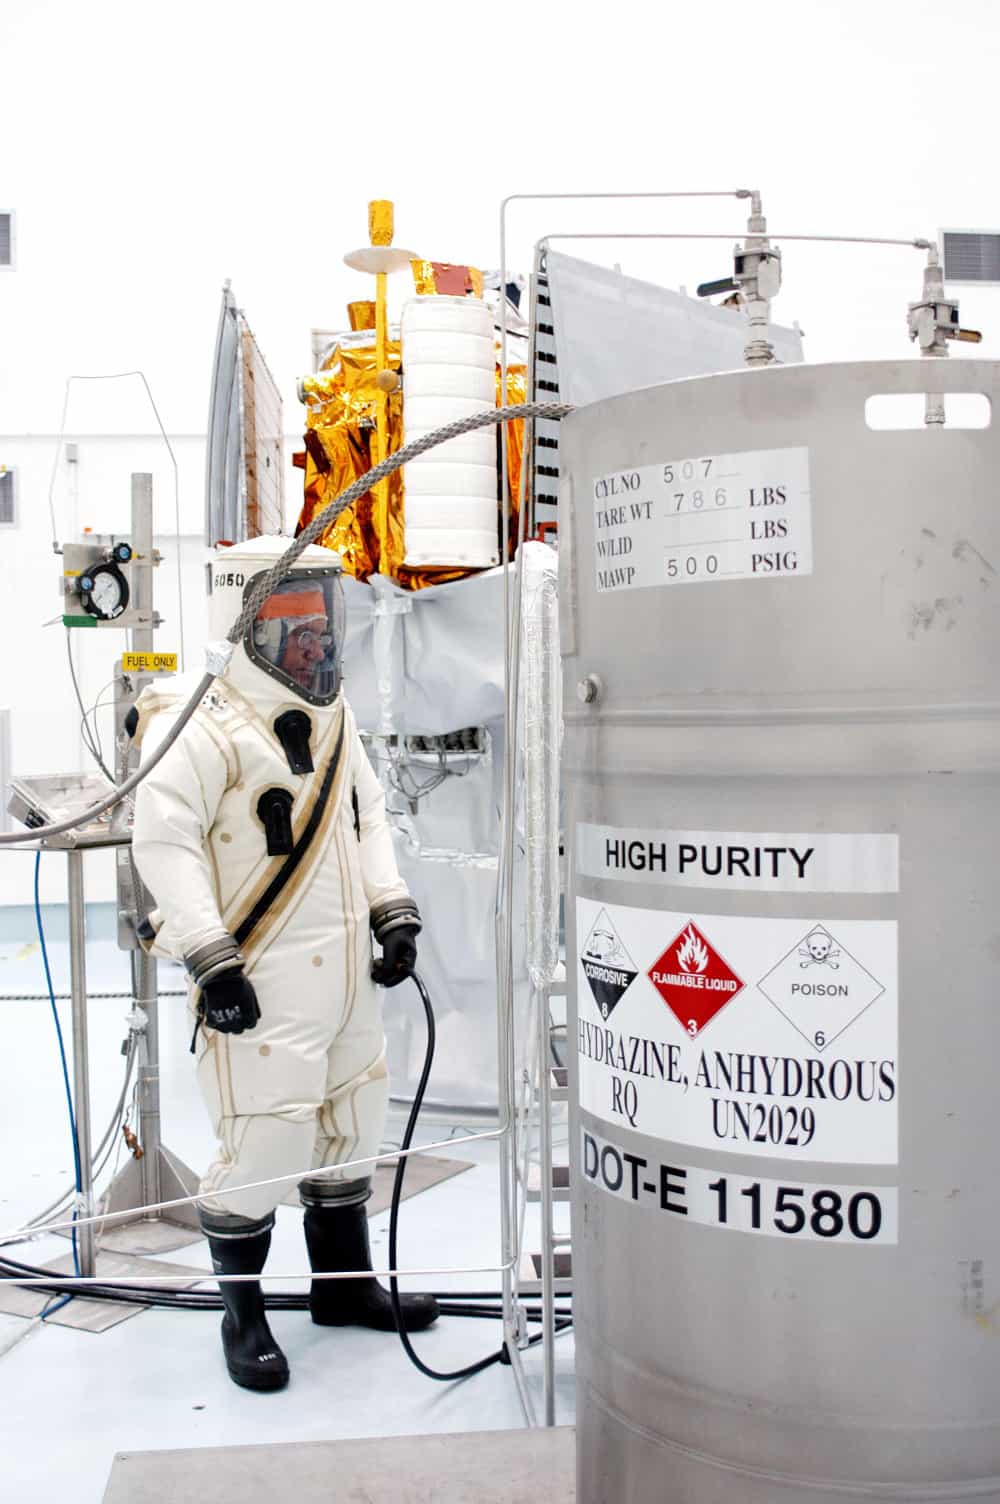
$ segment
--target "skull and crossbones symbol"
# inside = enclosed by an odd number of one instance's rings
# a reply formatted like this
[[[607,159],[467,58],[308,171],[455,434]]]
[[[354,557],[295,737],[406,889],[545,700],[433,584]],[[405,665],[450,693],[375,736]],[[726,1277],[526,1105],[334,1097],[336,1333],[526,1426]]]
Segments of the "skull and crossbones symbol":
[[[799,955],[803,958],[800,962],[800,968],[804,969],[814,965],[827,965],[833,970],[839,969],[839,961],[840,949],[834,946],[832,937],[824,930],[817,928],[806,937],[805,943],[798,948]]]

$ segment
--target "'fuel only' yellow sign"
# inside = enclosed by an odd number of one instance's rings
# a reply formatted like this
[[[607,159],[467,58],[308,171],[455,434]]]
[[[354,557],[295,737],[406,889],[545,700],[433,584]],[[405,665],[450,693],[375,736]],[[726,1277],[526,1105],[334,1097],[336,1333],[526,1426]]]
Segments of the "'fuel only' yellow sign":
[[[123,652],[122,657],[122,671],[126,673],[176,673],[178,665],[178,653],[142,652]]]

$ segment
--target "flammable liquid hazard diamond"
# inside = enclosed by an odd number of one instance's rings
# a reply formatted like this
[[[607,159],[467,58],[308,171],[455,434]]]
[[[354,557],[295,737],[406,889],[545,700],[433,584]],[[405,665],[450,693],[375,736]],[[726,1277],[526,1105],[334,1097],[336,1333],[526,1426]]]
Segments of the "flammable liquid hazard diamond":
[[[635,964],[610,919],[606,909],[601,908],[582,949],[580,961],[596,1003],[604,1019],[608,1018],[638,974]]]
[[[817,924],[756,984],[759,989],[816,1051],[821,1052],[881,996],[886,989],[824,926]]]
[[[649,978],[688,1035],[694,1038],[746,985],[691,920],[671,943],[648,972]]]

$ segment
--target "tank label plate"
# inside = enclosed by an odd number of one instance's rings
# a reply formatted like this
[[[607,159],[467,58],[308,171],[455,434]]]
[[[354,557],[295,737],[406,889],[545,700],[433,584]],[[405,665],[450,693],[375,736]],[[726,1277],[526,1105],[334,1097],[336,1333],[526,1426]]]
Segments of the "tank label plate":
[[[626,1126],[655,1139],[749,1157],[864,1165],[898,1162],[898,1060],[897,924],[892,920],[726,915],[627,907],[576,898],[579,1096],[581,1107],[606,1123]]]
[[[871,1243],[892,1244],[898,1243],[898,1189],[890,1186],[865,1186],[769,1179],[743,1174],[720,1174],[718,1170],[684,1164],[661,1157],[655,1161],[581,1128],[581,1168],[583,1180],[597,1186],[611,1196],[694,1223],[733,1231],[808,1241],[855,1245]]]
[[[813,569],[809,453],[805,446],[671,459],[596,477],[592,483],[596,585],[600,593],[640,588],[809,575]]]
[[[743,890],[757,892],[847,893],[894,893],[898,891],[899,841],[895,834],[772,833],[727,831],[653,830],[581,823],[577,825],[577,871],[592,877],[683,887]]]

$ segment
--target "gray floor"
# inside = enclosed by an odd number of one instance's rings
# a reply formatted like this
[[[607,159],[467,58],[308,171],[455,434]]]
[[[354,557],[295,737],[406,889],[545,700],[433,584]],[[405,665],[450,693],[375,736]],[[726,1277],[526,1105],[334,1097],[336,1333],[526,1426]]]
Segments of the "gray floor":
[[[116,1458],[103,1504],[248,1504],[271,1504],[284,1496],[300,1504],[449,1504],[571,1504],[575,1497],[574,1430],[568,1426],[552,1430],[506,1431],[283,1446],[190,1450],[171,1453],[128,1454]]]
[[[305,1313],[277,1313],[272,1324],[293,1365],[290,1388],[276,1395],[256,1395],[232,1386],[222,1366],[215,1314],[146,1311],[99,1335],[0,1315],[0,1415],[4,1416],[3,1495],[24,1504],[72,1497],[74,1504],[100,1504],[116,1453],[333,1441],[519,1428],[524,1422],[509,1368],[495,1367],[463,1385],[438,1385],[424,1378],[407,1361],[394,1335],[314,1328]],[[72,1164],[62,1085],[49,1005],[0,1001],[0,1234],[21,1224],[71,1182]],[[401,1260],[409,1268],[495,1267],[499,1247],[494,1145],[480,1144],[440,1151],[476,1161],[474,1168],[412,1199],[400,1220]],[[162,1004],[163,1118],[165,1141],[194,1168],[206,1162],[212,1144],[193,1078],[185,1018],[176,1000]],[[119,1090],[125,1001],[93,1000],[90,1011],[93,1117],[102,1130]],[[30,915],[0,911],[0,993],[44,990],[44,980]],[[450,1319],[416,1340],[429,1363],[443,1367],[460,1365],[489,1351],[499,1339],[496,1322]],[[281,1207],[269,1265],[285,1288],[305,1288],[307,1266],[298,1211]],[[126,987],[127,963],[111,941],[94,941],[89,951],[90,983],[94,991]],[[558,1421],[573,1422],[572,1335],[558,1340]],[[496,1274],[448,1274],[409,1283],[443,1289],[495,1289]],[[67,1252],[65,1241],[49,1236],[7,1250],[12,1257],[38,1264]],[[68,990],[66,945],[56,939],[51,948],[56,991]],[[197,1244],[166,1258],[209,1270],[207,1247]],[[386,1262],[387,1215],[372,1220],[373,1256]],[[532,1392],[541,1397],[541,1361],[537,1350],[525,1356]],[[427,1128],[424,1143],[446,1137],[449,1129]],[[69,1037],[68,1005],[62,1004],[63,1027]],[[160,985],[177,985],[168,971]]]

